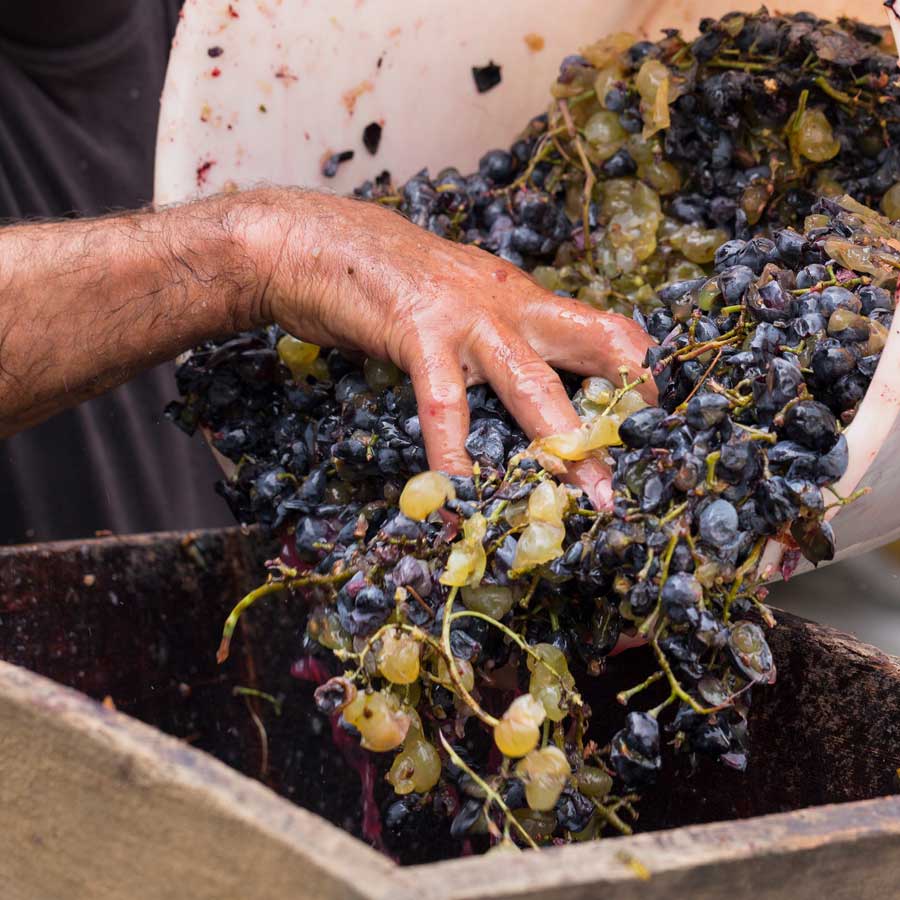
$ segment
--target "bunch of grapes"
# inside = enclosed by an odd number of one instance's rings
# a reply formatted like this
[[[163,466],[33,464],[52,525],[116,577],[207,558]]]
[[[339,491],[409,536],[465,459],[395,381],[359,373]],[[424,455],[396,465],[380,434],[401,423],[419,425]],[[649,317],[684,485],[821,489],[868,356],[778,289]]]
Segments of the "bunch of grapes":
[[[400,208],[413,221],[441,235],[481,246],[528,270],[548,289],[563,291],[596,306],[629,314],[636,305],[645,312],[657,305],[656,288],[663,283],[704,276],[720,243],[785,226],[801,227],[817,197],[848,195],[900,219],[900,76],[889,31],[848,20],[833,24],[805,12],[786,17],[762,12],[701,20],[699,37],[689,42],[674,30],[654,44],[620,33],[603,39],[562,61],[549,112],[534,118],[509,150],[493,150],[482,156],[478,172],[466,177],[449,168],[432,178],[424,171],[397,190],[385,174],[357,190],[360,196]]]
[[[219,487],[238,519],[278,533],[283,545],[266,582],[239,603],[227,621],[219,656],[225,659],[238,618],[265,594],[288,593],[306,622],[304,647],[331,676],[316,689],[317,704],[377,758],[396,796],[384,815],[389,828],[409,828],[435,798],[455,839],[486,835],[492,845],[534,845],[629,830],[635,799],[659,777],[663,739],[691,757],[710,756],[739,771],[747,765],[747,712],[751,687],[776,677],[763,626],[773,624],[757,579],[763,549],[774,538],[787,546],[788,567],[802,555],[816,564],[835,554],[827,510],[850,501],[830,489],[848,466],[845,428],[864,395],[888,336],[900,258],[891,221],[848,197],[832,198],[835,182],[874,202],[900,175],[890,143],[863,150],[873,128],[894,128],[893,62],[878,54],[879,33],[860,25],[762,13],[706,23],[691,45],[672,33],[656,44],[613,38],[564,61],[551,114],[534,119],[510,151],[490,151],[475,175],[421,173],[397,191],[386,176],[359,189],[361,197],[390,204],[435,233],[479,245],[525,267],[549,288],[605,308],[628,309],[658,342],[646,362],[660,389],[660,406],[648,408],[631,383],[561,375],[583,424],[577,430],[530,443],[487,386],[469,388],[471,477],[429,472],[410,379],[390,364],[368,359],[363,366],[271,327],[197,348],[177,373],[183,401],[170,406],[170,416],[189,433],[201,425],[235,470]],[[646,642],[659,667],[649,678],[618,696],[635,710],[607,745],[592,739],[591,711],[578,692],[625,636]],[[613,468],[613,508],[599,512],[579,490],[557,481],[567,462],[603,458]],[[663,700],[650,707],[643,692],[659,684]]]

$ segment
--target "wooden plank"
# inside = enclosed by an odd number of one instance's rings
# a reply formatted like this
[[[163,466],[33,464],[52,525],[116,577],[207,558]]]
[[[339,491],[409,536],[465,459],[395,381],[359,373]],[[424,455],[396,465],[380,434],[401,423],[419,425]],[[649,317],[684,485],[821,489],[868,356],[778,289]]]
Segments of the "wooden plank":
[[[710,900],[893,900],[900,896],[900,798],[894,797],[762,817],[738,822],[709,824],[624,838],[605,839],[590,845],[571,845],[535,853],[475,857],[406,870],[420,879],[422,896],[453,900]],[[635,870],[647,869],[643,879]]]
[[[24,669],[0,662],[0,835],[0,882],[5,900],[171,900],[178,897],[194,900],[305,898],[348,900],[394,896],[406,877],[390,860],[316,816],[277,797],[271,791],[191,747]]]
[[[6,844],[0,858],[0,877],[10,900],[63,896],[78,900],[190,898],[401,898],[565,900],[602,896],[618,900],[654,900],[673,897],[787,900],[885,900],[896,897],[900,876],[900,798],[867,801],[741,821],[692,827],[508,857],[494,855],[403,869],[314,816],[288,804],[204,754],[24,670],[0,662],[0,761],[0,824]],[[652,873],[649,882],[637,876],[633,859]]]
[[[0,659],[21,665],[100,700],[109,695],[118,709],[212,754],[301,805],[358,836],[363,832],[360,779],[329,740],[330,724],[314,707],[312,684],[291,678],[290,665],[300,654],[304,607],[301,598],[271,597],[253,609],[242,619],[228,664],[219,667],[215,657],[223,621],[236,601],[264,577],[263,561],[278,550],[272,544],[235,528],[188,533],[162,533],[0,548]],[[284,714],[278,717],[270,704],[232,694],[236,686],[248,686],[276,694],[284,701]],[[265,753],[256,720],[266,729]]]

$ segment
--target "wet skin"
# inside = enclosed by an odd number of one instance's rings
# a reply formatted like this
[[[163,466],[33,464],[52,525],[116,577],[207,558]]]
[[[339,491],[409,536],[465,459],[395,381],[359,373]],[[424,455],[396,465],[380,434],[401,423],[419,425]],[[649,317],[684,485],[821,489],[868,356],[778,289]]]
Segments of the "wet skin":
[[[134,374],[207,340],[275,321],[295,335],[318,344],[348,348],[391,361],[411,375],[420,407],[420,417],[430,467],[457,475],[472,471],[464,444],[469,429],[465,387],[487,381],[531,438],[575,429],[580,422],[553,367],[585,375],[604,375],[618,382],[622,365],[634,379],[652,339],[632,320],[548,293],[518,268],[486,252],[438,238],[379,205],[296,189],[270,188],[221,196],[162,210],[75,221],[18,225],[0,229],[0,260],[9,277],[0,288],[0,332],[4,355],[0,378],[0,436],[11,434],[126,380]],[[589,460],[570,467],[569,478],[584,488],[598,506],[609,505],[610,474],[599,461]],[[653,382],[639,388],[649,402],[656,400]]]

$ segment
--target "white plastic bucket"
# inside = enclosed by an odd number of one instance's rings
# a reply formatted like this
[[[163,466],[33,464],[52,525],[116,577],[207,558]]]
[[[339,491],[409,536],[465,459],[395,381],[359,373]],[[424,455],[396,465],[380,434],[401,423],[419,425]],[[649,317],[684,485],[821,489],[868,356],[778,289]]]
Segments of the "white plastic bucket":
[[[485,149],[508,145],[532,114],[543,111],[559,60],[606,33],[622,31],[655,38],[662,27],[679,27],[691,34],[702,16],[719,16],[734,8],[757,9],[757,2],[690,0],[671,5],[651,0],[623,2],[520,0],[430,0],[426,3],[404,0],[188,0],[175,38],[163,95],[157,147],[155,201],[164,204],[263,182],[347,191],[386,167],[400,181],[427,165],[434,172],[448,164],[470,172]],[[847,433],[851,465],[836,489],[844,496],[863,484],[873,488],[868,496],[841,510],[834,523],[839,559],[864,552],[900,536],[900,420],[900,319],[898,315],[868,393]],[[885,13],[880,0],[851,2],[779,3],[781,12],[813,7],[818,15],[833,17],[843,14],[882,24]],[[492,62],[501,66],[502,82],[486,93],[477,92],[472,69]],[[330,180],[322,175],[322,159],[348,149],[355,153]],[[375,156],[363,148],[363,129],[372,121],[382,125],[381,143]],[[772,544],[763,559],[764,570],[778,564],[781,547]]]

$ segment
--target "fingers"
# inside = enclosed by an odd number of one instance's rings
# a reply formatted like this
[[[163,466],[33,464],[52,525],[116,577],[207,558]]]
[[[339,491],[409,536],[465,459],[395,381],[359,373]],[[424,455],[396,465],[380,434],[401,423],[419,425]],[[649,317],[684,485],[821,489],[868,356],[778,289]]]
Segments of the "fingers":
[[[646,638],[636,634],[632,635],[621,634],[614,648],[608,655],[615,656],[622,652],[636,647],[645,645],[648,642]]]
[[[569,466],[567,472],[567,480],[581,488],[588,496],[596,509],[611,509],[613,504],[613,493],[610,469],[598,460],[594,459],[590,459],[575,463]]]
[[[540,356],[553,366],[584,375],[602,375],[620,385],[619,367],[627,366],[629,381],[646,373],[642,364],[646,352],[655,342],[636,322],[618,314],[598,311],[581,302],[540,294],[537,300],[524,304],[519,319],[523,336]],[[656,403],[658,390],[651,378],[636,388],[648,403]]]
[[[513,332],[490,323],[483,325],[476,336],[471,350],[479,370],[494,389],[506,408],[531,438],[545,437],[578,428],[581,423],[558,376],[527,343]],[[584,490],[597,508],[608,508],[611,504],[610,472],[598,460],[586,460],[567,467],[566,479]]]
[[[410,375],[418,404],[419,418],[430,468],[451,474],[468,475],[472,474],[472,463],[465,449],[465,442],[469,428],[469,412],[463,375],[459,361],[453,353],[442,348],[432,351],[423,351],[410,367]]]
[[[471,349],[479,370],[494,389],[506,408],[531,438],[543,437],[579,428],[580,421],[558,376],[528,343],[511,330],[488,321],[482,323],[473,338]]]

